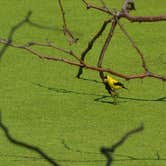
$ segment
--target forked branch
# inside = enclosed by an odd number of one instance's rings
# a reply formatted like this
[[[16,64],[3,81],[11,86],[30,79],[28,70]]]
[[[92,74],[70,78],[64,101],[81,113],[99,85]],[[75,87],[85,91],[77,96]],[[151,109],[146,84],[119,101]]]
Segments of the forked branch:
[[[103,46],[100,54],[99,57],[97,66],[101,68],[102,66],[103,59],[105,55],[105,53],[108,47],[113,35],[115,29],[117,24],[117,19],[113,18],[112,23],[112,25],[107,37]],[[103,81],[104,78],[104,73],[102,72],[100,72],[100,76]]]
[[[30,47],[33,45],[40,45],[47,46],[53,48],[53,49],[58,48],[58,50],[62,50],[58,47],[54,45],[40,43],[30,42],[20,45],[16,44],[12,42],[9,43],[7,40],[1,39],[0,38],[0,43],[6,45],[16,48],[25,50],[25,51],[29,52],[34,55],[41,59],[46,60],[53,61],[57,61],[65,63],[71,65],[75,66],[80,67],[94,71],[102,72],[106,72],[116,76],[119,77],[123,78],[127,80],[138,78],[143,78],[141,79],[148,77],[152,77],[166,81],[166,77],[162,76],[159,75],[154,73],[148,72],[140,74],[132,75],[127,75],[120,73],[117,72],[107,68],[93,66],[86,63],[81,60],[78,55],[76,55],[73,51],[69,51],[61,49],[63,50],[61,51],[71,56],[72,57],[74,57],[76,61],[74,61],[69,58],[70,59],[61,58],[57,56],[53,55],[52,56],[43,54],[37,51]],[[33,43],[32,45],[30,44],[29,46],[29,43]]]
[[[87,0],[82,0],[85,5],[89,8],[91,8],[102,11],[103,12],[112,15],[110,16],[112,17],[105,21],[104,22],[99,30],[93,37],[89,42],[87,47],[85,48],[81,54],[82,55],[76,55],[73,51],[58,47],[53,43],[51,42],[44,43],[36,42],[31,42],[33,41],[23,44],[17,44],[12,41],[13,33],[17,27],[21,26],[24,22],[28,21],[31,14],[30,11],[28,14],[23,21],[22,21],[12,28],[8,39],[4,39],[0,38],[0,43],[4,45],[4,48],[7,48],[9,46],[25,50],[36,56],[41,59],[44,59],[52,61],[57,61],[65,63],[79,67],[79,70],[77,76],[79,78],[83,71],[83,68],[95,71],[98,71],[102,80],[104,76],[104,72],[106,72],[116,76],[119,77],[123,78],[127,80],[138,78],[142,78],[151,77],[166,81],[166,77],[151,72],[148,68],[145,60],[144,55],[140,49],[138,48],[136,44],[132,38],[121,23],[119,22],[123,15],[129,15],[130,10],[133,10],[135,6],[134,5],[133,0],[125,0],[121,11],[119,12],[114,10],[114,12],[113,12],[107,8],[104,3],[104,7],[98,7],[90,3],[89,4]],[[134,48],[135,48],[139,55],[144,69],[144,72],[139,74],[128,75],[111,70],[113,69],[104,68],[102,65],[104,58],[106,52],[111,40],[115,30],[117,24],[118,24],[120,28],[125,35],[129,40]],[[97,40],[102,34],[103,32],[106,28],[109,23],[112,23],[112,25],[104,44],[103,45],[101,51],[99,55],[97,66],[90,65],[86,63],[85,62],[84,60],[88,53],[93,47],[93,46]],[[58,56],[53,55],[55,56],[46,55],[34,49],[33,46],[38,46],[52,48],[69,55],[75,59],[71,61],[71,58],[65,59],[67,58],[61,58]],[[65,18],[65,13],[62,4],[61,0],[58,0],[61,10],[64,25],[67,29],[67,26]],[[132,3],[131,7],[130,4],[128,7],[128,3]],[[2,52],[1,57],[3,53],[3,48],[1,52]],[[140,17],[143,18],[147,18],[145,17]],[[163,19],[165,18],[163,15]]]
[[[89,42],[87,47],[83,51],[81,54],[81,60],[84,61],[86,56],[88,53],[92,48],[97,39],[101,36],[104,31],[109,23],[113,20],[111,19],[113,18],[109,19],[105,21],[104,22],[99,30],[93,37]],[[80,76],[83,72],[83,67],[80,67],[76,77],[79,78],[80,78]]]
[[[75,38],[71,32],[68,28],[65,16],[65,12],[62,4],[62,0],[58,0],[58,1],[60,8],[62,16],[63,24],[63,29],[64,33],[68,38],[69,44],[72,45],[72,44],[77,42],[78,40],[78,38]]]

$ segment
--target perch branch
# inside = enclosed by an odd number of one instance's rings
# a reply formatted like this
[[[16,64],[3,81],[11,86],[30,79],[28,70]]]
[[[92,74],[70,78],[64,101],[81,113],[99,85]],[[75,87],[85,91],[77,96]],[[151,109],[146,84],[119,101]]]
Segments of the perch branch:
[[[0,43],[3,44],[7,44],[9,46],[20,49],[26,50],[26,51],[31,53],[41,59],[44,59],[52,61],[57,61],[65,63],[71,65],[79,67],[83,67],[83,68],[95,71],[102,72],[106,72],[121,78],[128,80],[132,79],[141,78],[151,77],[156,78],[161,80],[166,81],[166,77],[165,76],[161,76],[157,74],[149,72],[144,73],[140,74],[132,75],[125,75],[121,73],[116,72],[110,69],[89,65],[83,62],[80,62],[80,59],[73,53],[69,55],[73,56],[74,54],[75,60],[76,58],[78,62],[77,62],[63,58],[61,58],[53,56],[46,55],[42,54],[28,46],[27,45],[27,44],[20,45],[16,45],[16,44],[12,42],[10,44],[7,40],[1,39],[0,38]]]
[[[131,22],[153,22],[166,21],[166,15],[164,14],[165,15],[153,16],[131,16],[130,14],[126,13],[121,13],[119,16],[119,17],[124,18],[125,18]]]

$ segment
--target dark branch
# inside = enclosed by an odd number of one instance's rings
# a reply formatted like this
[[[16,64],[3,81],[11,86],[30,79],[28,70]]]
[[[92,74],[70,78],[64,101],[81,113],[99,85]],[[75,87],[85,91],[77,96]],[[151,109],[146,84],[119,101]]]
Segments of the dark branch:
[[[22,45],[17,45],[12,42],[13,43],[9,43],[7,40],[1,39],[0,38],[0,43],[9,45],[9,46],[21,49],[23,49],[31,53],[41,59],[44,59],[53,61],[57,61],[72,65],[79,67],[80,67],[91,70],[101,72],[106,72],[119,77],[123,78],[127,80],[138,78],[142,78],[141,79],[148,77],[151,77],[163,80],[164,81],[166,81],[166,77],[158,75],[154,73],[148,72],[142,74],[132,75],[125,75],[121,73],[116,72],[110,69],[89,65],[83,62],[80,62],[80,60],[72,51],[70,55],[75,57],[75,60],[76,58],[78,62],[73,61],[63,58],[61,58],[53,56],[46,55],[42,54],[35,50],[31,48],[26,44]]]
[[[120,27],[123,32],[127,37],[132,44],[132,46],[136,49],[139,54],[141,58],[142,64],[145,70],[144,73],[132,75],[127,75],[113,71],[113,70],[105,68],[102,67],[102,63],[107,49],[112,37],[118,21],[119,21],[122,16],[120,15],[124,14],[129,13],[129,10],[133,9],[133,7],[129,5],[129,7],[126,5],[129,3],[134,5],[133,0],[125,0],[123,7],[121,12],[117,12],[111,13],[110,14],[114,16],[110,19],[105,21],[98,32],[97,33],[91,40],[88,44],[87,48],[82,52],[81,57],[81,58],[71,51],[66,50],[62,48],[57,47],[56,45],[50,42],[46,43],[39,43],[31,42],[27,43],[24,45],[18,45],[14,43],[10,39],[5,40],[4,39],[0,39],[0,43],[4,44],[4,48],[6,48],[10,46],[17,48],[23,49],[31,53],[41,59],[45,59],[47,60],[63,62],[72,65],[79,67],[79,71],[77,75],[78,79],[82,73],[83,69],[83,68],[92,70],[100,72],[100,76],[103,80],[104,74],[104,72],[107,72],[113,75],[123,78],[127,80],[138,78],[142,78],[151,77],[159,79],[166,81],[166,77],[165,76],[161,76],[157,74],[150,72],[147,67],[145,61],[143,53],[139,50],[135,43],[124,28],[120,23],[118,23]],[[105,29],[108,23],[112,22],[112,26],[109,33],[103,46],[98,60],[98,64],[96,68],[96,66],[89,65],[84,62],[85,57],[87,54],[92,48],[95,42],[100,36]],[[76,61],[68,60],[70,59],[61,58],[53,56],[45,55],[31,48],[33,45],[46,47],[50,47],[58,50],[62,52],[70,55],[75,58]],[[85,0],[81,0],[89,7],[91,7],[105,12],[106,10],[109,14],[110,11],[107,7],[107,9],[103,8],[99,8],[94,5],[90,4]],[[65,18],[65,15],[61,0],[58,0],[61,9],[64,25],[65,26],[67,26]],[[12,29],[10,35],[9,33],[9,38],[11,38],[12,35],[16,28],[23,24],[22,23],[22,22],[13,27]],[[29,17],[31,13],[29,13],[25,19],[22,21],[29,21]]]
[[[108,24],[109,23],[110,23],[112,19],[109,19],[105,21],[104,22],[103,24],[97,33],[95,35],[89,42],[87,48],[82,52],[81,57],[81,59],[83,62],[87,54],[92,48],[96,40],[101,36],[103,32],[106,28]],[[80,66],[78,73],[76,77],[79,78],[80,78],[80,77],[83,72],[83,68],[81,67]]]
[[[106,51],[112,38],[113,34],[117,24],[117,19],[113,17],[112,24],[111,28],[107,37],[103,46],[99,57],[97,66],[100,67],[102,67],[102,64],[105,54]],[[104,75],[103,72],[100,72],[100,76],[102,80],[104,79]]]

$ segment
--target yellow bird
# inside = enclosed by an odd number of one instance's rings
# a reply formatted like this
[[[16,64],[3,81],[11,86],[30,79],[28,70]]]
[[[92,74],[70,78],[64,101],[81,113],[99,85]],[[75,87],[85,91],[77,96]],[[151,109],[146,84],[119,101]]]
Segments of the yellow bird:
[[[104,77],[104,82],[106,86],[106,89],[109,91],[114,91],[122,88],[127,89],[122,83],[112,78],[112,77],[108,75]]]

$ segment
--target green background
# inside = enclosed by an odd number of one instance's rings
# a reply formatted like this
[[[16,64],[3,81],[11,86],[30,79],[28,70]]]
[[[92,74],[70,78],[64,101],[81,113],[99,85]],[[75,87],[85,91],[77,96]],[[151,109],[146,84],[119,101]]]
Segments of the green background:
[[[166,166],[166,103],[165,105],[166,92],[165,83],[160,80],[149,78],[142,80],[138,79],[127,81],[118,78],[129,89],[128,91],[122,90],[119,92],[120,96],[118,105],[113,105],[110,97],[103,99],[98,99],[105,95],[109,95],[106,91],[101,83],[97,72],[86,69],[83,75],[84,80],[75,78],[78,68],[62,63],[52,61],[42,60],[22,50],[14,48],[8,48],[0,61],[0,109],[2,113],[2,120],[9,128],[12,135],[17,139],[39,147],[49,155],[59,161],[60,165],[71,166],[75,165],[82,166],[90,166],[105,165],[105,157],[100,154],[100,147],[105,146],[110,146],[118,140],[125,133],[143,123],[145,127],[144,131],[131,137],[115,152],[113,165],[118,166]],[[62,31],[62,20],[60,10],[58,5],[58,1],[36,0],[0,0],[0,4],[1,8],[0,13],[1,17],[0,22],[0,37],[7,38],[10,29],[24,18],[30,9],[32,12],[31,21],[39,26],[26,23],[15,32],[13,39],[16,43],[23,44],[29,41],[43,42],[52,41],[58,46],[75,51],[79,56],[86,47],[88,42],[97,32],[104,20],[108,19],[109,15],[93,10],[86,10],[85,5],[81,1],[75,0],[63,0],[68,26],[74,36],[79,38],[78,43],[70,46]],[[151,71],[165,76],[166,52],[165,42],[166,40],[165,32],[166,22],[150,23],[130,23],[124,19],[121,21],[145,55],[146,62]],[[104,59],[104,67],[109,67],[114,70],[126,74],[135,74],[143,71],[139,57],[128,41],[118,27],[117,27],[109,48]],[[1,130],[0,132],[0,165],[7,166],[47,166],[49,164],[36,154],[28,150],[16,146],[8,142]],[[158,15],[164,13],[166,8],[165,0],[150,0],[148,1],[140,0],[135,2],[137,11],[131,13],[134,15]],[[93,49],[88,55],[86,61],[89,64],[96,65],[99,54],[106,36],[110,27],[110,24],[101,37],[95,44]],[[44,48],[38,47],[37,50],[48,55],[70,58],[69,56],[50,48]],[[120,9],[123,1],[121,0],[104,0],[110,8]],[[139,160],[131,160],[120,155],[129,155],[137,158]],[[65,148],[63,142],[72,149]],[[161,160],[157,160],[157,152],[160,156]],[[99,5],[99,1],[90,1]]]

